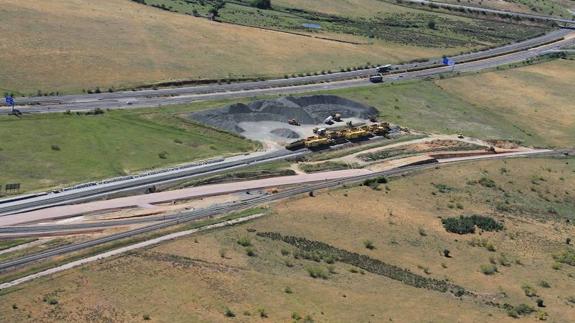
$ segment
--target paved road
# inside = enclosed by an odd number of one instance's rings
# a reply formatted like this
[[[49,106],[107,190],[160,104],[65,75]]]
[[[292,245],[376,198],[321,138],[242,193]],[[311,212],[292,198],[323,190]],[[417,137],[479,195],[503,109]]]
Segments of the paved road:
[[[218,162],[205,165],[179,168],[144,176],[140,176],[123,180],[99,183],[95,183],[86,187],[68,190],[63,192],[47,194],[19,200],[4,202],[0,200],[0,216],[16,213],[26,212],[58,205],[73,203],[77,203],[98,198],[104,198],[112,194],[137,190],[144,190],[158,185],[162,185],[196,177],[223,172],[247,166],[270,162],[276,160],[282,160],[291,157],[296,157],[309,153],[309,150],[303,149],[295,152],[282,149],[272,151],[265,153],[256,153],[248,155],[234,157]]]
[[[542,21],[547,21],[566,24],[568,26],[575,26],[575,20],[558,17],[525,13],[521,13],[509,11],[485,8],[473,6],[460,5],[454,4],[450,4],[436,1],[420,0],[401,0],[405,3],[411,3],[420,5],[423,4],[428,6],[432,4],[439,7],[443,8],[458,9],[462,9],[467,11],[484,12],[499,15],[505,15],[513,17],[541,20]]]
[[[252,199],[236,203],[220,205],[203,209],[188,212],[184,212],[174,218],[147,226],[119,233],[96,239],[59,247],[5,262],[0,263],[0,271],[5,271],[28,264],[52,257],[77,251],[126,238],[132,237],[137,235],[154,231],[190,221],[239,210],[287,198],[317,190],[339,186],[344,183],[357,183],[369,178],[373,178],[381,176],[393,176],[433,168],[437,164],[426,164],[422,165],[414,165],[342,179],[330,180],[306,186],[302,186],[282,191],[276,194],[259,196]],[[542,151],[535,154],[531,151],[528,155],[535,156],[560,156],[566,153],[573,154],[573,151]],[[469,159],[464,160],[455,160],[445,164],[452,164],[473,161]],[[516,154],[511,156],[495,156],[492,158],[499,158],[522,157]]]
[[[277,186],[291,185],[346,178],[363,174],[370,174],[370,170],[362,169],[352,169],[310,174],[303,174],[229,183],[206,185],[156,193],[138,195],[85,203],[60,206],[28,212],[9,215],[0,217],[0,234],[4,232],[2,227],[20,224],[61,219],[84,214],[143,206],[152,206],[160,203],[204,197],[228,194]]]
[[[279,79],[256,82],[252,82],[172,88],[153,90],[133,91],[80,95],[73,95],[49,97],[39,97],[17,98],[17,103],[23,105],[18,107],[23,113],[44,113],[72,111],[85,111],[97,108],[106,109],[130,109],[188,103],[198,101],[216,100],[264,95],[290,94],[321,90],[328,90],[373,85],[367,81],[367,77],[375,73],[373,69],[287,79]],[[458,64],[455,69],[459,71],[480,70],[532,58],[542,54],[549,50],[554,50],[573,43],[572,39],[566,40],[562,38],[572,36],[575,31],[568,29],[561,29],[538,37],[524,41],[478,52],[454,56],[453,60]],[[387,82],[397,80],[401,78],[408,79],[423,78],[447,71],[440,65],[440,59],[432,59],[426,62],[397,65],[393,66],[393,73],[384,77]],[[505,54],[510,54],[504,58],[484,64],[479,63],[486,59]],[[0,114],[9,114],[9,109],[0,109]],[[543,49],[539,46],[546,44]],[[538,49],[529,50],[534,47]],[[428,69],[423,71],[419,69]]]

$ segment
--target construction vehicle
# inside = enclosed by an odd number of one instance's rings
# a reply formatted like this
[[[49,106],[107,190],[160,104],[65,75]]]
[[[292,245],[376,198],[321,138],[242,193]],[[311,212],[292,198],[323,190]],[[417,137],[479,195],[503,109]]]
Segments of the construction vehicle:
[[[390,128],[389,123],[383,122],[385,123],[375,124],[370,126],[370,132],[378,136],[386,136],[389,132]]]
[[[354,128],[345,133],[345,138],[348,140],[355,140],[364,139],[370,136],[372,134],[364,129],[356,128]]]
[[[286,149],[291,150],[298,150],[306,147],[306,141],[305,139],[301,139],[290,143],[287,145],[286,144]]]
[[[313,133],[318,135],[321,136],[325,136],[325,135],[327,131],[327,129],[325,128],[317,128],[317,127],[313,129]]]
[[[296,126],[301,126],[301,124],[295,119],[289,119],[288,122],[288,124]]]
[[[333,142],[330,138],[321,136],[311,136],[313,137],[308,137],[305,141],[305,147],[310,149],[324,147],[333,144]]]
[[[344,143],[347,141],[355,141],[368,138],[372,136],[387,136],[391,130],[391,127],[389,123],[384,122],[370,125],[364,125],[335,130],[323,128],[317,128],[313,129],[315,136],[309,137],[305,139],[298,140],[286,145],[286,149],[291,150],[297,150],[303,148],[321,148],[327,146]],[[407,129],[402,129],[402,131],[407,131]]]
[[[333,121],[338,122],[342,122],[342,117],[340,113],[335,113],[333,116]]]
[[[329,125],[333,125],[334,121],[333,123],[333,115],[332,117],[331,115],[327,117],[324,121],[325,124]]]

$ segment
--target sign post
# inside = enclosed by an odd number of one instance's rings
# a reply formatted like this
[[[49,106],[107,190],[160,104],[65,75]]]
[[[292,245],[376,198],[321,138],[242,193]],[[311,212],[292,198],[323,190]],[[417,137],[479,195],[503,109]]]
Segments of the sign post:
[[[7,105],[11,106],[11,112],[14,113],[14,109],[15,103],[14,98],[10,95],[6,95],[5,97],[5,101]]]

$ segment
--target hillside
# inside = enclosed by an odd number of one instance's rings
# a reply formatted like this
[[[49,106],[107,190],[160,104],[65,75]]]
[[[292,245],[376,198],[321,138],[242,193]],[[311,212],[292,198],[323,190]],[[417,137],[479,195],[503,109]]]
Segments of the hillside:
[[[34,94],[39,90],[43,92],[80,92],[84,89],[119,87],[175,79],[214,79],[231,77],[282,76],[287,73],[311,72],[363,65],[367,63],[392,62],[439,55],[460,50],[456,48],[448,50],[424,48],[378,42],[371,45],[356,45],[209,21],[205,19],[167,12],[126,0],[103,0],[99,1],[75,0],[34,1],[30,0],[7,0],[2,2],[0,36],[1,44],[0,59],[0,91],[12,91],[23,94]]]

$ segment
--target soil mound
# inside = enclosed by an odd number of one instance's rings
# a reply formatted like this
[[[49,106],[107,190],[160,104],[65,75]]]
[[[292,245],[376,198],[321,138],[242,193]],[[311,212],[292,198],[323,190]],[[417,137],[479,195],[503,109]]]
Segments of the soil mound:
[[[300,135],[294,131],[290,129],[282,128],[278,128],[280,129],[275,129],[271,131],[272,134],[285,138],[291,139],[295,139],[300,138]]]
[[[370,116],[379,114],[376,109],[357,102],[336,96],[330,95],[312,95],[314,96],[294,97],[284,97],[273,100],[265,100],[255,101],[249,104],[237,103],[222,108],[196,112],[190,114],[190,118],[198,122],[214,127],[237,133],[241,133],[246,131],[238,125],[243,122],[275,121],[287,123],[289,119],[294,119],[303,124],[320,124],[329,116],[336,113],[341,114],[342,118],[355,118],[368,119]]]

